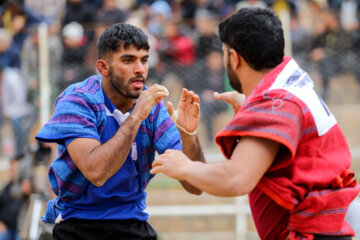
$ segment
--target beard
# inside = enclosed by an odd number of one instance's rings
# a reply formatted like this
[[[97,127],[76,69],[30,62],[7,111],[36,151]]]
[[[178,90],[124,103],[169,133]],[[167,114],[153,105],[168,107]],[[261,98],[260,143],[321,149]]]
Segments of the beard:
[[[240,81],[240,80],[232,69],[231,67],[230,60],[228,60],[227,63],[226,70],[229,80],[229,82],[232,88],[238,92],[241,93],[243,93],[242,85]]]
[[[139,91],[132,91],[129,87],[129,83],[130,85],[131,81],[139,78],[142,78],[145,84],[145,79],[142,75],[131,78],[127,81],[124,77],[116,76],[113,74],[113,70],[111,66],[110,67],[109,72],[110,82],[111,84],[116,91],[122,95],[128,98],[135,99],[137,99],[140,95],[143,89],[142,89]]]

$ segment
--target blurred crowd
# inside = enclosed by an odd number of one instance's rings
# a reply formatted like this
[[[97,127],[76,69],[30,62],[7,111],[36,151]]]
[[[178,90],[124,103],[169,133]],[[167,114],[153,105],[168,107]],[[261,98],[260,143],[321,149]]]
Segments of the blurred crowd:
[[[40,23],[46,23],[49,55],[49,79],[51,86],[51,103],[69,85],[83,80],[92,74],[96,74],[95,63],[97,59],[96,40],[105,28],[114,23],[127,22],[142,28],[148,35],[151,48],[150,52],[148,85],[155,82],[166,85],[169,89],[172,97],[176,98],[183,87],[193,90],[200,96],[202,121],[206,135],[206,141],[213,142],[214,132],[214,120],[219,114],[228,112],[226,104],[214,100],[211,94],[215,91],[222,92],[228,89],[227,79],[222,63],[221,44],[217,35],[217,23],[242,7],[271,7],[279,14],[286,12],[289,17],[288,28],[290,36],[290,55],[309,72],[316,72],[321,82],[320,94],[326,100],[329,93],[329,84],[342,73],[351,73],[360,83],[360,69],[357,65],[360,59],[360,39],[359,16],[360,0],[198,0],[0,0],[0,110],[0,126],[5,122],[11,126],[13,139],[13,149],[4,151],[3,134],[0,138],[1,154],[9,156],[14,164],[30,158],[33,166],[46,160],[50,153],[49,147],[35,143],[31,132],[38,127],[38,118],[40,106],[39,95],[39,44],[38,28]],[[21,199],[28,199],[30,189],[26,188],[22,195]],[[9,184],[19,179],[14,173]],[[34,192],[39,191],[36,187],[29,188]],[[10,185],[3,190],[10,192]],[[0,240],[2,222],[0,217]],[[25,179],[35,179],[31,175]],[[0,211],[3,206],[0,198]]]

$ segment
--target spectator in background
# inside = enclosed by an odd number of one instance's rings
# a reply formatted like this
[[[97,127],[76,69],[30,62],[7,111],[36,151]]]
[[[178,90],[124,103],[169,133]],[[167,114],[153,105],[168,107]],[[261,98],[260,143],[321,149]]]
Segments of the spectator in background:
[[[243,1],[239,1],[236,5],[236,9],[238,10],[243,7],[257,7],[266,8],[267,6],[267,5],[264,1],[260,0],[241,0]]]
[[[98,10],[96,19],[102,19],[102,22],[108,25],[109,26],[114,23],[122,23],[126,21],[128,17],[128,13],[125,11],[117,7],[116,2],[116,0],[103,0],[102,3],[103,1],[102,7]]]
[[[10,64],[10,67],[14,67],[19,68],[21,67],[21,60],[20,55],[23,44],[28,35],[26,31],[25,24],[26,26],[26,17],[25,13],[21,11],[21,12],[16,14],[12,16],[11,24],[12,28],[12,43],[10,47],[11,50],[13,54],[13,58]]]
[[[63,43],[62,64],[62,72],[58,81],[58,86],[60,91],[64,90],[68,85],[81,81],[85,76],[89,75],[91,71],[87,69],[84,63],[87,47],[87,39],[84,33],[83,26],[76,22],[69,22],[62,30]]]
[[[8,31],[8,30],[4,28],[0,28],[0,63],[3,67],[7,67],[11,65],[11,59],[13,54],[10,49],[10,48],[12,41],[11,35]]]
[[[310,57],[311,61],[317,64],[321,76],[322,88],[322,97],[325,101],[328,96],[328,90],[330,81],[334,79],[336,75],[340,72],[343,66],[341,65],[348,50],[350,46],[351,40],[351,36],[345,32],[339,23],[338,17],[335,11],[331,10],[324,10],[321,17],[323,21],[316,27],[316,32],[313,40],[312,49],[310,53]]]
[[[29,197],[32,192],[33,187],[32,186],[32,161],[30,157],[22,155],[17,155],[11,159],[10,166],[10,181],[6,185],[0,195],[0,240],[20,240],[20,233],[23,221],[28,207],[29,201]]]
[[[39,81],[39,72],[40,68],[39,63],[39,51],[38,26],[33,26],[28,29],[29,36],[25,41],[21,53],[21,60],[22,64],[21,69],[22,75],[24,79],[27,86],[28,93],[27,94],[27,99],[29,103],[36,107],[37,112],[40,106],[39,95],[40,88]],[[50,83],[53,87],[57,85],[57,81],[59,77],[61,69],[61,59],[63,48],[61,41],[57,33],[52,26],[49,26],[47,41],[48,42],[49,66],[49,72]],[[52,88],[51,91],[52,96],[57,96],[59,93],[57,88]]]
[[[208,141],[209,143],[214,141],[213,122],[215,117],[219,114],[228,110],[226,102],[216,100],[213,96],[214,92],[225,92],[225,70],[223,66],[222,61],[223,56],[222,54],[221,47],[216,48],[212,47],[213,48],[208,49],[208,53],[204,59],[198,60],[192,72],[192,78],[191,85],[188,87],[198,94],[200,98],[201,106],[201,112],[200,116],[202,121],[205,125],[207,133]]]
[[[37,117],[37,115],[32,105],[29,104],[26,99],[27,92],[25,83],[24,82],[19,69],[15,68],[6,67],[1,71],[2,81],[1,87],[2,89],[2,102],[3,114],[4,118],[9,119],[11,123],[15,140],[15,155],[22,155],[29,151],[30,148],[29,143],[29,133],[33,126]]]
[[[312,36],[310,31],[302,26],[299,19],[297,14],[295,13],[294,13],[290,15],[290,34],[291,38],[292,54],[293,58],[305,69],[309,69],[309,54],[311,50],[312,46]]]
[[[83,0],[67,0],[66,8],[65,10],[65,14],[62,23],[62,27],[72,22],[76,22],[82,25],[84,34],[88,40],[87,44],[88,43],[92,41],[94,37],[94,33],[93,31],[96,17],[95,10],[94,8],[93,8]]]
[[[193,39],[191,37],[181,33],[179,28],[179,24],[173,21],[165,22],[163,36],[159,39],[156,45],[156,50],[158,51],[160,62],[159,60],[159,64],[165,65],[165,71],[175,73],[181,80],[185,86],[186,86],[189,81],[191,81],[191,71],[189,71],[191,67],[195,62],[196,59],[195,46]]]
[[[156,37],[160,37],[163,35],[165,23],[171,21],[173,17],[172,15],[172,11],[170,6],[166,1],[160,0],[156,0],[156,1],[152,3],[150,7],[149,20],[147,26],[148,32]]]
[[[117,0],[102,0],[102,7],[96,11],[96,17],[94,27],[94,35],[96,40],[104,30],[111,25],[117,23],[122,23],[126,21],[129,13],[121,8],[117,7]],[[95,64],[98,58],[96,45],[96,41],[90,41],[88,44],[85,58],[84,59],[84,63],[86,68],[96,71]]]
[[[15,14],[17,15],[12,15],[11,26],[11,30],[3,28],[0,29],[0,62],[3,67],[20,68],[21,64],[20,56],[19,56],[25,36],[23,32],[25,21],[24,16],[20,14]]]
[[[220,16],[221,14],[220,15],[219,3],[222,3],[222,1],[203,0],[195,0],[196,6],[195,17],[197,13],[197,12],[202,10],[206,10],[211,12],[215,15]]]
[[[180,2],[181,10],[181,17],[184,23],[189,26],[193,26],[194,24],[195,15],[197,7],[195,1],[193,0],[184,0]]]
[[[195,19],[195,30],[197,34],[195,38],[196,46],[196,58],[199,60],[204,59],[212,49],[217,48],[221,48],[221,42],[218,37],[216,33],[217,29],[216,16],[211,13],[210,11],[206,10],[197,11]]]
[[[360,7],[360,1],[358,0],[345,0],[341,2],[340,11],[340,22],[343,28],[347,31],[353,31],[357,29],[358,29],[359,25],[358,14]]]
[[[29,17],[30,18],[27,22],[31,24],[37,24],[42,21],[44,21],[48,24],[53,24],[60,23],[65,13],[65,6],[66,0],[23,0],[24,4],[24,9]]]

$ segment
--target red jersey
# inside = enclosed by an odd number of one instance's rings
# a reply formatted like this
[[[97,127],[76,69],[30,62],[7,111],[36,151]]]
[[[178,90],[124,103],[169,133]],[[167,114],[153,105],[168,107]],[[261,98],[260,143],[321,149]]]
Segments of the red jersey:
[[[261,239],[283,239],[291,232],[290,239],[296,239],[298,234],[312,240],[313,234],[332,235],[336,236],[353,235],[353,231],[344,219],[348,205],[356,196],[360,189],[353,177],[353,173],[349,169],[351,162],[351,156],[346,140],[333,115],[325,104],[318,96],[314,89],[314,84],[308,74],[300,68],[292,58],[285,57],[283,62],[266,75],[253,91],[242,108],[237,112],[232,120],[216,137],[216,141],[220,146],[225,156],[229,159],[238,139],[242,136],[252,136],[270,139],[283,145],[272,165],[257,185],[254,191],[248,195],[255,223]],[[266,209],[267,204],[275,207],[273,211]]]

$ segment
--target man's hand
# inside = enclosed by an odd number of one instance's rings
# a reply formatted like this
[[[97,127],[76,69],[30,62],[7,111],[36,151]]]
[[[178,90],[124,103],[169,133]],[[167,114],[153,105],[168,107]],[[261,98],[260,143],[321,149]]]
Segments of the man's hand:
[[[150,173],[153,174],[161,172],[170,177],[179,180],[184,180],[183,174],[182,170],[186,165],[192,161],[182,152],[183,151],[177,150],[168,149],[162,154],[157,158],[154,161]]]
[[[169,94],[168,90],[164,86],[157,84],[155,84],[150,87],[142,92],[139,97],[137,101],[136,105],[133,111],[133,114],[135,114],[140,117],[141,121],[147,118],[152,108],[164,98],[168,96]]]
[[[214,95],[215,99],[223,101],[231,105],[235,115],[237,112],[245,102],[246,97],[245,95],[235,91],[231,91],[233,92],[228,92],[220,93],[214,92]]]
[[[200,114],[200,100],[198,95],[197,95],[192,91],[188,91],[188,90],[184,88],[181,95],[177,108],[177,112],[178,116],[176,121],[178,125],[182,126],[186,131],[191,132],[195,131],[197,128],[199,122]],[[171,102],[166,103],[168,104],[167,108],[170,115],[170,116],[174,113],[174,108]]]

